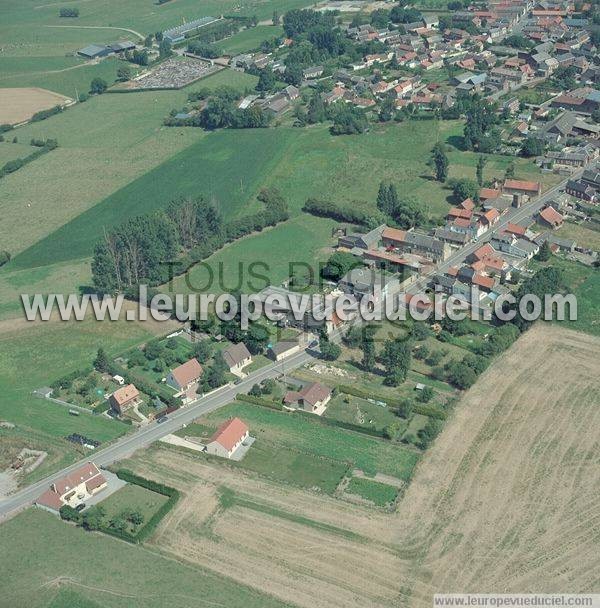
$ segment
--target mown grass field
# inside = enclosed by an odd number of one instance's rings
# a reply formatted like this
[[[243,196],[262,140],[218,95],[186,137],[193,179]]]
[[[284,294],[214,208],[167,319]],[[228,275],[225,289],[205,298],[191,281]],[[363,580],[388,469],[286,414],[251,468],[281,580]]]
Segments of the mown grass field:
[[[1,604],[5,606],[27,606],[31,608],[117,608],[125,605],[132,608],[162,608],[167,604],[175,608],[196,608],[200,603],[212,606],[225,605],[240,608],[283,608],[284,604],[269,596],[226,578],[167,558],[144,547],[131,545],[101,534],[90,534],[79,528],[66,524],[47,512],[32,508],[0,526],[0,568],[3,574],[3,590]]]
[[[141,514],[143,518],[143,524],[147,523],[162,505],[168,501],[168,497],[158,493],[134,484],[127,484],[98,504],[104,509],[105,515],[105,519],[107,522],[125,512],[129,513],[133,512],[137,512]],[[129,524],[128,531],[134,532],[135,525]]]
[[[244,30],[224,40],[217,43],[217,46],[223,54],[233,55],[254,50],[259,49],[263,41],[283,35],[283,28],[280,26],[261,25],[256,27]]]
[[[352,477],[345,491],[350,494],[354,494],[371,502],[378,506],[384,506],[393,502],[398,494],[398,489],[392,486],[373,480],[362,478]]]
[[[203,134],[198,130],[188,130],[162,127],[162,119],[171,109],[185,104],[186,92],[158,92],[127,94],[107,94],[90,99],[46,120],[16,129],[10,136],[18,136],[20,142],[28,142],[33,138],[41,139],[54,138],[58,140],[58,148],[2,179],[0,185],[0,212],[3,218],[3,246],[15,255],[34,244],[116,191],[199,139]],[[61,246],[69,248],[69,240],[63,240]]]
[[[10,266],[22,268],[31,267],[89,256],[103,229],[109,229],[131,217],[165,207],[170,201],[186,196],[204,196],[215,199],[224,217],[231,217],[242,211],[241,207],[247,200],[255,195],[292,136],[292,130],[282,131],[276,139],[271,130],[225,130],[207,134],[198,129],[187,129],[183,137],[195,137],[201,140],[177,153],[157,167],[148,171],[99,203],[60,227],[54,232],[15,258]],[[176,137],[177,129],[163,128],[175,132],[166,137]],[[134,98],[134,94],[112,96]]]
[[[253,436],[257,437],[257,443],[264,439],[270,442],[355,466],[366,471],[381,472],[409,481],[418,458],[418,454],[403,447],[356,433],[349,432],[335,427],[329,427],[310,420],[304,416],[278,412],[257,406],[240,403],[233,403],[205,417],[212,423],[217,423],[234,416],[239,417],[247,423]]]

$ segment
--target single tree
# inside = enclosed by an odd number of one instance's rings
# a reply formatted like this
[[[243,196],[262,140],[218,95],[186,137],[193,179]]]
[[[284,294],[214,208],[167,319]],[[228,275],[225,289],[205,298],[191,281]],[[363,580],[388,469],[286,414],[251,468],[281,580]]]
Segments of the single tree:
[[[102,78],[96,77],[91,81],[90,88],[90,94],[101,94],[105,92],[108,86],[106,82]]]
[[[436,181],[445,182],[448,176],[449,161],[442,144],[439,141],[434,147],[432,151],[432,158],[435,169]]]
[[[484,180],[484,174],[483,174],[485,166],[487,163],[487,159],[482,155],[480,155],[477,162],[476,171],[476,176],[477,182],[481,188],[483,186]]]

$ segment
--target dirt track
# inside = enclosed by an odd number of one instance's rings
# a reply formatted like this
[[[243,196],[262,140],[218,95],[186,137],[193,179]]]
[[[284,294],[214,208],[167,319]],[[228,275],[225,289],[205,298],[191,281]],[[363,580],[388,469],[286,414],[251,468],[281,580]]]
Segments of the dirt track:
[[[484,374],[460,403],[454,416],[420,465],[396,513],[391,515],[287,488],[157,448],[140,454],[128,466],[186,489],[189,495],[153,541],[176,557],[214,569],[300,606],[373,606],[390,605],[429,606],[434,592],[470,591],[475,592],[573,592],[598,591],[600,584],[600,357],[600,339],[541,325],[526,334]],[[364,538],[357,540],[237,506],[221,511],[207,485],[215,489],[223,485],[284,511],[349,530]],[[188,508],[200,498],[203,507]],[[204,489],[195,496],[194,482]],[[215,506],[210,516],[206,504]]]

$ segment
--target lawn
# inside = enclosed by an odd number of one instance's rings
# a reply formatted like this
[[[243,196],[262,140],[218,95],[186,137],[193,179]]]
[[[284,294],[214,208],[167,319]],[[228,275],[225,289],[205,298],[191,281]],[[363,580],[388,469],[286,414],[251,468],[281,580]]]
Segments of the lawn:
[[[382,431],[387,426],[393,422],[402,421],[398,416],[387,408],[371,403],[364,399],[349,395],[344,395],[340,394],[333,398],[328,405],[324,417],[378,431]]]
[[[533,270],[549,265],[556,267],[562,271],[564,283],[569,293],[573,293],[577,299],[577,320],[554,321],[563,327],[596,335],[600,335],[600,300],[598,296],[600,292],[600,271],[577,262],[571,261],[561,256],[553,256],[547,263],[541,263],[534,260],[530,266]]]
[[[169,497],[134,484],[127,484],[105,499],[98,504],[104,509],[105,515],[105,519],[108,523],[112,518],[121,516],[124,512],[130,513],[137,512],[143,517],[142,525],[148,522],[161,506],[169,500]],[[128,526],[127,531],[131,533],[136,533],[136,527],[128,521]]]
[[[213,89],[222,86],[227,86],[236,89],[240,94],[244,94],[247,89],[254,90],[258,80],[257,76],[243,72],[231,69],[223,69],[207,77],[202,79],[194,84],[194,88],[185,89],[186,95],[194,90],[198,90],[206,88]]]
[[[47,512],[32,508],[3,524],[0,528],[0,569],[3,574],[2,605],[35,608],[114,608],[125,605],[131,608],[162,608],[167,604],[173,608],[197,608],[200,597],[205,605],[244,608],[283,608],[283,604],[272,598],[228,579],[167,558],[144,547],[128,544],[102,534],[90,534],[79,528],[65,523]]]
[[[600,231],[591,227],[591,224],[580,224],[566,221],[557,233],[557,236],[561,238],[572,239],[576,241],[577,245],[595,250],[596,251],[600,251]]]
[[[260,49],[261,43],[266,40],[283,35],[283,28],[280,26],[261,25],[253,28],[246,29],[216,44],[223,54],[234,55],[254,50]]]
[[[153,130],[173,131],[173,136],[180,130],[185,138],[193,136],[201,139],[147,172],[91,208],[71,220],[15,258],[9,265],[20,268],[32,267],[89,256],[103,229],[109,229],[129,218],[165,207],[174,199],[186,196],[214,198],[225,217],[232,217],[241,211],[243,205],[254,196],[295,133],[291,130],[282,130],[275,139],[271,130],[223,130],[205,135],[200,129],[160,129],[158,119]],[[126,98],[134,101],[140,94],[106,95],[110,98]],[[152,144],[146,141],[144,147]]]
[[[378,506],[386,506],[394,501],[398,493],[398,488],[369,479],[352,477],[345,491],[349,494],[355,494],[373,503]]]
[[[243,403],[234,403],[206,416],[207,420],[216,423],[237,415],[249,425],[251,434],[257,437],[257,442],[263,440],[296,450],[344,463],[368,471],[385,473],[409,481],[419,454],[392,443],[336,428],[323,425],[317,421],[313,421],[302,415],[279,412]]]

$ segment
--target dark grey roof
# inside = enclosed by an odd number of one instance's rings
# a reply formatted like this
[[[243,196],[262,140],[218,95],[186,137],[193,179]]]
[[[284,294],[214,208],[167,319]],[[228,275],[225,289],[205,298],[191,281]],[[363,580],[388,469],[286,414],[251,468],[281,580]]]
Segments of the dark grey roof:
[[[237,365],[243,361],[251,357],[251,354],[244,343],[241,342],[223,350],[223,357],[230,368]]]
[[[269,349],[276,355],[278,355],[293,349],[298,346],[298,341],[287,340],[285,341],[279,341]]]

